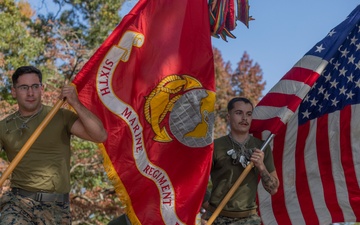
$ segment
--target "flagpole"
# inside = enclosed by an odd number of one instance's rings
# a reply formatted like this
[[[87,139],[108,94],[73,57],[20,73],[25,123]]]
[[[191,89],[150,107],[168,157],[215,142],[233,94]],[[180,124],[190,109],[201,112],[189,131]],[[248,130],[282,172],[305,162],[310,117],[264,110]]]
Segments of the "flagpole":
[[[24,156],[31,146],[35,141],[48,124],[65,101],[65,99],[60,99],[54,106],[50,111],[45,118],[30,137],[26,143],[24,145],[19,152],[11,162],[0,178],[0,186],[1,188],[3,184],[8,177],[20,161]]]
[[[233,185],[229,191],[225,196],[218,206],[209,219],[206,224],[209,225],[211,225],[219,214],[220,214],[221,211],[225,206],[242,182],[254,166],[254,162],[250,162],[246,167],[239,177]],[[263,151],[266,147],[271,141],[275,135],[276,134],[270,134],[263,144],[260,150]]]

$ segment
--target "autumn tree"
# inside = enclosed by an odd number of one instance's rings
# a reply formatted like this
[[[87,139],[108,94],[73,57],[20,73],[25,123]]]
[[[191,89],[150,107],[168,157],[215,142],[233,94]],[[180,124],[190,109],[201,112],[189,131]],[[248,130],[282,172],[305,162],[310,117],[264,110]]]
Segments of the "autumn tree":
[[[215,126],[214,137],[216,138],[228,134],[227,107],[227,103],[234,97],[242,96],[249,98],[255,106],[262,96],[261,94],[264,89],[266,82],[262,82],[262,72],[260,66],[256,63],[255,65],[246,52],[245,51],[234,72],[232,71],[230,62],[225,63],[219,50],[213,47],[215,71],[216,88],[215,119]]]
[[[231,86],[235,96],[243,96],[249,98],[255,106],[257,104],[262,96],[262,92],[267,82],[262,81],[263,77],[261,68],[256,62],[254,65],[253,61],[245,51],[234,72],[231,77]]]
[[[215,122],[214,131],[215,129],[214,137],[216,138],[227,134],[227,122],[226,118],[227,112],[227,104],[230,99],[234,97],[234,93],[231,87],[231,66],[230,62],[225,63],[222,57],[221,53],[217,48],[213,47],[214,62],[215,74],[216,94],[215,111]]]

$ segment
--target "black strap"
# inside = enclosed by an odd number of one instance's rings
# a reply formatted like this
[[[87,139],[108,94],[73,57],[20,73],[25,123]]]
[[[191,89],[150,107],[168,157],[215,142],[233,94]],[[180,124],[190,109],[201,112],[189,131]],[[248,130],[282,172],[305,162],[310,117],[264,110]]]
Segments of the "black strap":
[[[23,197],[30,198],[36,201],[43,202],[52,202],[65,203],[69,202],[69,195],[68,193],[64,194],[56,193],[36,192],[31,192],[23,189],[17,188],[12,188],[12,193],[16,194],[14,195],[19,195]]]

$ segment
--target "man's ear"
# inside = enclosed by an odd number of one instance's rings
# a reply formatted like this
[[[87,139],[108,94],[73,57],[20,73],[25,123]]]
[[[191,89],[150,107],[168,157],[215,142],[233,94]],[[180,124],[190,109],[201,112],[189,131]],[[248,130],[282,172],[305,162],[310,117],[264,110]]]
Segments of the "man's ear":
[[[43,93],[46,87],[46,84],[42,83],[41,88],[41,92]]]
[[[11,90],[11,94],[13,98],[16,98],[16,91],[14,87],[12,85]]]

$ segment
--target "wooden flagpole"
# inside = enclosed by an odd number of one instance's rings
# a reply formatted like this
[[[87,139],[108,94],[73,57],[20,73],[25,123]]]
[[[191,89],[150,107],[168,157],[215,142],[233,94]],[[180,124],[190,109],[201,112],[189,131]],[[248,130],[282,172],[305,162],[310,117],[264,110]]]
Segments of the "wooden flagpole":
[[[0,187],[2,186],[5,181],[12,172],[17,165],[24,156],[31,146],[35,141],[48,124],[63,104],[65,101],[65,99],[60,99],[54,106],[34,132],[27,141],[16,156],[9,165],[2,175],[0,179]]]
[[[225,206],[232,196],[248,174],[254,166],[254,162],[250,162],[233,185],[229,191],[225,196],[218,206],[209,219],[206,224],[209,225],[211,225],[219,214],[220,214],[221,211]],[[268,145],[275,135],[276,134],[270,134],[269,136],[263,144],[260,150],[263,151],[264,151],[265,147]]]

